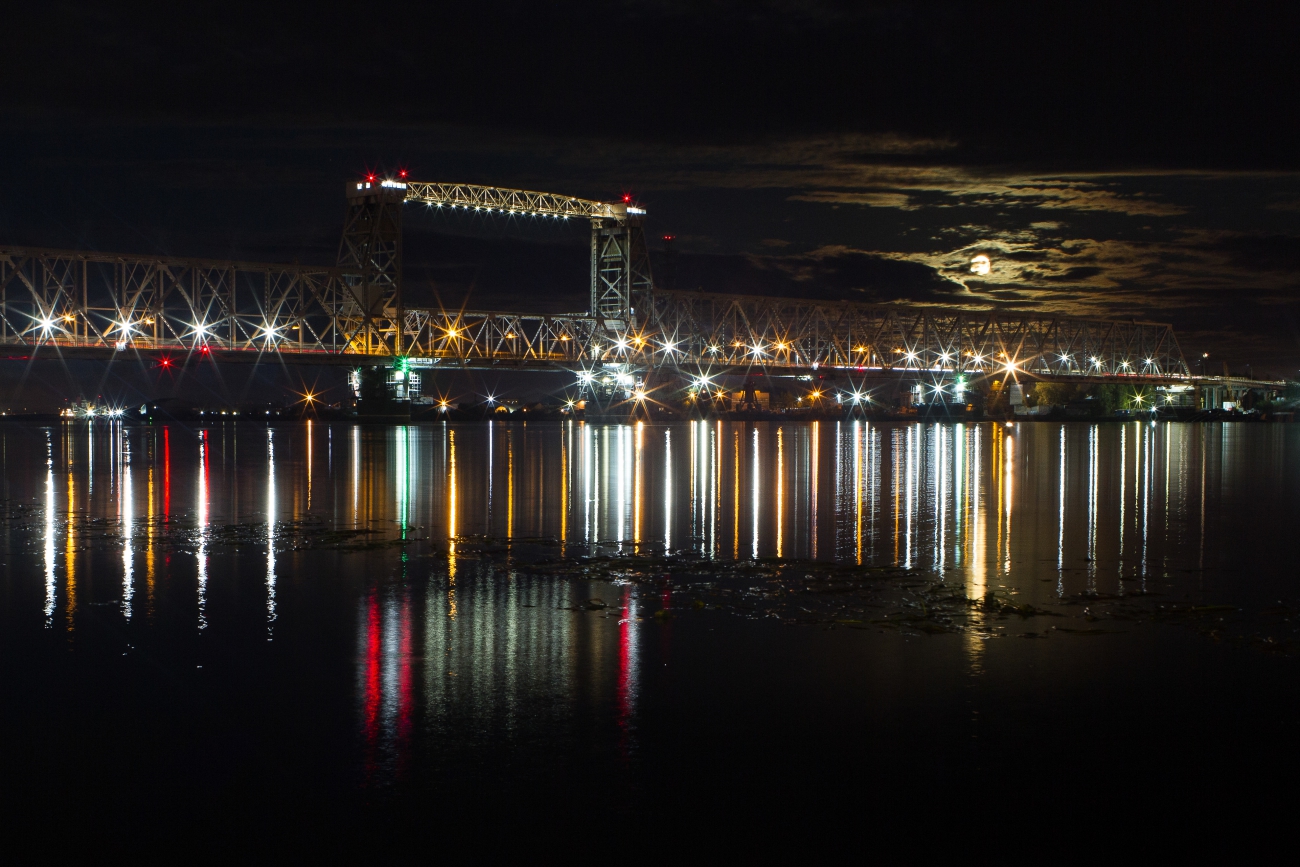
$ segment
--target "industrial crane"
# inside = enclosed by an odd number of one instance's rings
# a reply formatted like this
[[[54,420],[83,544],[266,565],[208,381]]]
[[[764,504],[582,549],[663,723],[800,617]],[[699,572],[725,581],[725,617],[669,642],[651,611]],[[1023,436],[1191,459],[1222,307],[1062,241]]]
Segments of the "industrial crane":
[[[368,175],[365,179],[347,184],[348,210],[338,258],[338,267],[354,275],[349,282],[352,303],[343,314],[356,319],[355,333],[371,334],[378,319],[403,322],[401,281],[402,261],[402,208],[405,202],[418,202],[436,208],[564,220],[585,219],[591,224],[590,317],[613,338],[637,328],[633,295],[654,289],[643,227],[646,212],[625,195],[621,202],[602,202],[549,193],[466,184],[428,183]],[[401,328],[395,328],[396,350],[401,353]]]

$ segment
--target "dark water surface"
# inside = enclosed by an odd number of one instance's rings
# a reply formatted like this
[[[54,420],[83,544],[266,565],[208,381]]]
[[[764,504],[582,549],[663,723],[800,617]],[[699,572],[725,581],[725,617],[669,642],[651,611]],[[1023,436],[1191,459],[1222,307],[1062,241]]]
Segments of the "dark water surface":
[[[1272,835],[1294,806],[1298,723],[1296,542],[1300,531],[1300,425],[722,423],[634,426],[545,423],[123,427],[103,423],[0,427],[4,480],[0,580],[3,722],[0,770],[11,825],[50,840],[94,841],[104,852],[183,840],[230,848],[428,844],[463,834],[495,843],[617,839],[621,827],[649,850],[686,836],[853,844],[1088,838],[1122,825],[1156,845],[1202,833]]]

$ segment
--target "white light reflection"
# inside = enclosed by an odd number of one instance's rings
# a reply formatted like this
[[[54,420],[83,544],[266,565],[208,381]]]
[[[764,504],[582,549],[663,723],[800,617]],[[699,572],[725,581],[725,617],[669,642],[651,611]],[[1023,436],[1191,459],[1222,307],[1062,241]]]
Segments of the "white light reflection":
[[[45,603],[44,608],[45,628],[53,628],[53,615],[56,605],[57,588],[55,578],[55,503],[52,444],[47,430],[47,466],[45,508],[44,547],[45,585]]]
[[[199,458],[197,518],[198,528],[197,568],[198,630],[207,629],[206,604],[208,544],[207,471],[207,452],[206,431],[200,431]]]
[[[584,514],[583,518],[584,532],[584,542],[589,548],[592,543],[593,468],[593,453],[594,445],[591,425],[583,422],[580,434],[580,444],[581,454]]]
[[[267,539],[266,562],[267,618],[267,640],[272,641],[274,637],[273,630],[277,615],[276,582],[275,535],[276,497],[274,453],[274,431],[268,428],[267,435],[267,484],[266,527]]]
[[[948,430],[945,426],[937,432],[938,471],[936,475],[936,486],[934,499],[936,516],[934,544],[936,568],[941,574],[946,565],[946,556],[947,542],[946,527],[948,486],[947,446]]]
[[[702,508],[701,501],[703,494],[703,486],[699,482],[699,477],[703,470],[700,464],[699,447],[699,430],[704,424],[693,420],[689,422],[690,437],[689,442],[689,471],[690,524],[691,538],[700,540],[700,553],[704,553],[704,542],[700,524]]]
[[[1098,494],[1098,428],[1094,424],[1089,431],[1088,475],[1088,551],[1087,590],[1091,593],[1096,593],[1096,557]]]
[[[710,475],[710,493],[709,544],[709,555],[711,559],[719,555],[718,533],[722,493],[722,473],[721,450],[723,423],[720,419],[709,431],[709,449],[710,459],[713,465],[713,471]]]
[[[973,595],[983,598],[987,590],[986,541],[986,523],[982,518],[982,426],[973,426],[971,437],[969,511],[969,521],[968,525],[971,541],[968,547],[971,579]]]
[[[664,555],[672,555],[672,540],[671,536],[672,524],[673,479],[672,468],[671,435],[671,429],[665,431],[665,463],[663,487],[664,491]],[[694,497],[692,497],[692,511],[695,507]],[[693,430],[696,423],[691,422]]]
[[[1150,429],[1146,426],[1142,426],[1143,447],[1142,452],[1142,511],[1141,515],[1142,527],[1142,542],[1141,575],[1145,582],[1148,572],[1148,546],[1149,514],[1151,483],[1151,467],[1153,456],[1154,444]]]
[[[913,526],[913,513],[915,506],[916,472],[919,432],[918,426],[909,426],[906,432],[905,445],[904,470],[905,474],[904,485],[905,506],[904,513],[904,552],[903,568],[912,568]]]
[[[1127,462],[1126,455],[1126,441],[1127,425],[1122,425],[1120,431],[1120,452],[1119,527],[1118,542],[1119,564],[1118,573],[1122,579],[1124,573],[1126,497]]]
[[[621,554],[627,534],[626,527],[629,505],[629,485],[630,450],[631,446],[629,428],[621,424],[617,429],[618,452],[616,458],[617,487],[618,497],[616,506],[617,516],[617,534],[615,539]]]
[[[134,588],[133,583],[133,497],[129,442],[123,433],[124,446],[122,482],[119,491],[119,506],[123,543],[123,577],[121,611],[126,620],[131,620]]]
[[[756,426],[753,431],[753,453],[751,475],[752,532],[752,559],[759,559],[759,531],[760,501],[759,494],[760,490],[759,477],[759,432]]]
[[[1059,436],[1058,496],[1058,581],[1057,590],[1059,595],[1064,595],[1065,591],[1063,582],[1064,564],[1064,526],[1066,482],[1066,435],[1065,426],[1061,425]]]
[[[776,556],[780,558],[784,557],[783,536],[784,512],[784,427],[778,427],[777,432],[776,498]]]
[[[967,489],[964,462],[964,457],[967,435],[964,424],[958,423],[955,427],[953,437],[954,464],[953,473],[955,491],[953,499],[954,534],[954,567],[960,567],[963,562],[963,554],[967,551],[963,537],[965,496]]]
[[[351,473],[353,524],[354,528],[359,527],[359,499],[360,487],[361,459],[360,426],[354,425],[351,430],[352,448]]]

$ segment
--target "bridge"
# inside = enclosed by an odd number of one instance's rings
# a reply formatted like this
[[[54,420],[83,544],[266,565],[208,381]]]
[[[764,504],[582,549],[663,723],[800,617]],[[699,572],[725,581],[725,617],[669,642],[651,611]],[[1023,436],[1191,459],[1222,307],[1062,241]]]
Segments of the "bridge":
[[[408,181],[403,177],[370,176],[346,185],[346,216],[337,262],[327,266],[226,261],[0,246],[0,351],[10,357],[123,358],[301,363],[393,368],[394,364],[439,369],[569,370],[589,384],[603,371],[623,376],[679,377],[683,382],[724,374],[819,375],[937,379],[993,376],[1144,385],[1190,384],[1193,379],[1170,324],[932,306],[883,305],[665,290],[654,285],[644,230],[646,211],[630,200],[603,202],[553,194],[482,186]],[[523,216],[548,221],[584,221],[590,228],[590,301],[587,311],[564,315],[508,311],[455,311],[404,305],[402,286],[402,213],[413,204],[453,212]]]

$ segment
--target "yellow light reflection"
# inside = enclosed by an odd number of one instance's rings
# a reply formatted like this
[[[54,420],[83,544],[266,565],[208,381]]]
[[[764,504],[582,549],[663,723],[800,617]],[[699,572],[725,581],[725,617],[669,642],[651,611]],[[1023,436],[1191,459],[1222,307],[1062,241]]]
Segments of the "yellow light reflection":
[[[312,505],[313,457],[313,433],[314,429],[312,420],[308,418],[307,423],[306,439],[307,441],[307,457],[306,461],[307,477],[307,501],[306,508],[309,513]]]
[[[448,470],[448,526],[447,530],[448,542],[448,551],[447,556],[449,580],[447,593],[448,615],[453,621],[457,615],[456,595],[457,561],[456,553],[458,518],[458,495],[456,443],[454,430],[448,430],[449,465]]]
[[[156,531],[155,522],[156,518],[155,507],[154,470],[152,461],[150,461],[147,470],[147,492],[146,551],[145,555],[146,575],[146,596],[147,616],[152,617],[153,611],[155,584],[155,539]]]
[[[75,558],[76,554],[77,538],[75,513],[76,507],[76,488],[73,474],[70,468],[67,477],[67,513],[65,543],[65,588],[66,598],[65,617],[68,630],[73,631],[75,627],[74,619],[77,601],[77,583]]]
[[[507,524],[506,535],[507,539],[513,539],[514,535],[515,501],[515,458],[513,444],[513,430],[507,427],[506,432],[507,458]]]
[[[633,461],[633,498],[634,520],[633,532],[634,552],[639,552],[642,535],[643,479],[642,475],[643,469],[642,459],[644,422],[638,421],[635,427]]]

